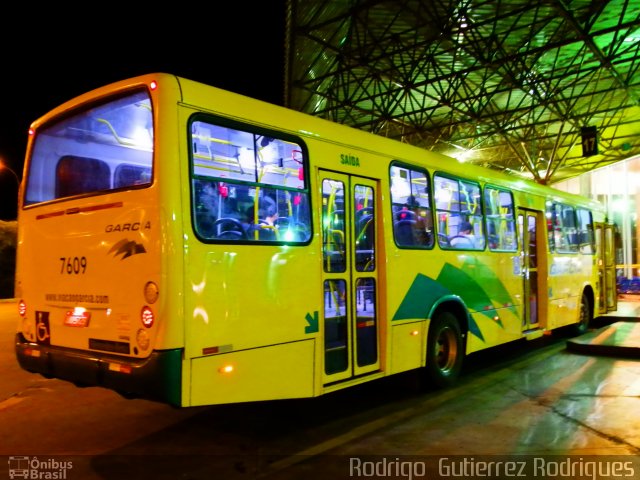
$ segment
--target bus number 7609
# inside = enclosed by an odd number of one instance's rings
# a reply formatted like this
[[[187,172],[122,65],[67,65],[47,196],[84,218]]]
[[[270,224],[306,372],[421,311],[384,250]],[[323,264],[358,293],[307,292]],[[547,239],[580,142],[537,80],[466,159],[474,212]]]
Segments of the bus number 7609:
[[[87,266],[87,261],[86,257],[82,256],[83,257],[60,257],[61,267],[60,274],[85,274]]]

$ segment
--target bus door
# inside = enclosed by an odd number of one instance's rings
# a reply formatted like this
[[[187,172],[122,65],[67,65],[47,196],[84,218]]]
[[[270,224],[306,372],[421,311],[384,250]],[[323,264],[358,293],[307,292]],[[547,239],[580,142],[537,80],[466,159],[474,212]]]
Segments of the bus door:
[[[599,291],[599,313],[605,313],[617,310],[617,295],[616,276],[615,253],[615,234],[613,224],[595,223],[596,249],[597,261],[598,267]]]
[[[524,209],[518,209],[518,231],[520,254],[520,261],[523,293],[522,302],[523,307],[522,330],[526,332],[539,328],[540,308],[544,304],[540,300],[540,292],[544,292],[539,282],[543,276],[538,262],[545,257],[540,255],[540,226],[542,225],[543,213]]]
[[[378,296],[378,280],[379,260],[376,246],[377,226],[380,218],[376,182],[368,179],[321,170],[319,182],[322,196],[320,204],[322,224],[323,265],[322,283],[324,303],[321,332],[324,338],[324,360],[323,383],[328,384],[377,371],[380,367],[379,351],[380,339]]]

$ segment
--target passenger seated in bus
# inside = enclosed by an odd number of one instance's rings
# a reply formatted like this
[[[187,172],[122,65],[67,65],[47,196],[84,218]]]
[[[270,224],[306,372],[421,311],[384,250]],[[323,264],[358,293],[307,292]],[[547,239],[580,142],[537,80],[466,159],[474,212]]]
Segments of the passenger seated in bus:
[[[264,240],[277,240],[277,229],[276,222],[279,216],[276,201],[269,196],[265,195],[259,201],[258,218],[255,217],[255,207],[253,205],[246,209],[244,223],[251,239],[256,239],[256,232],[258,232],[257,239]]]
[[[396,211],[394,215],[394,230],[397,243],[401,246],[411,246],[428,247],[432,245],[433,241],[432,231],[429,213],[426,208],[421,206],[413,195],[410,195],[401,209]]]
[[[455,248],[466,249],[476,249],[475,239],[475,235],[473,233],[473,227],[470,222],[466,221],[462,221],[459,225],[458,234],[450,238],[449,245]]]
[[[488,219],[487,224],[487,235],[489,248],[492,250],[498,249],[500,246],[500,237],[498,233],[498,228],[496,227],[496,223],[494,219]]]
[[[275,226],[275,223],[279,216],[276,201],[269,196],[264,196],[261,200],[259,214],[261,223],[265,223],[266,225]]]
[[[218,218],[218,196],[213,183],[208,181],[197,180],[194,182],[195,194],[195,200],[197,208],[196,221],[196,226],[199,233],[204,236],[211,237],[216,235],[213,225]]]

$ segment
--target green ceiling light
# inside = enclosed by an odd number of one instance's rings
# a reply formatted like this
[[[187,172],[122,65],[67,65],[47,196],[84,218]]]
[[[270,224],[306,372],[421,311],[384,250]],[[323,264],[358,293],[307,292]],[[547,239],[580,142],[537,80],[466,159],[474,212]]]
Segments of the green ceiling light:
[[[624,41],[628,43],[633,43],[640,40],[640,29],[636,29],[636,30],[625,37]]]

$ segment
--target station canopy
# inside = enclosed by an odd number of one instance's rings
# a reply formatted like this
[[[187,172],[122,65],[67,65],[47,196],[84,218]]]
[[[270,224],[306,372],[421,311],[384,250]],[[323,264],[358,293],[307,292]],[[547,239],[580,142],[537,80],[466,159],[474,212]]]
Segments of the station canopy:
[[[540,1],[518,0],[287,0],[285,104],[293,109],[452,156],[460,161],[483,165],[550,184],[606,165],[640,155],[640,0],[554,0]]]

